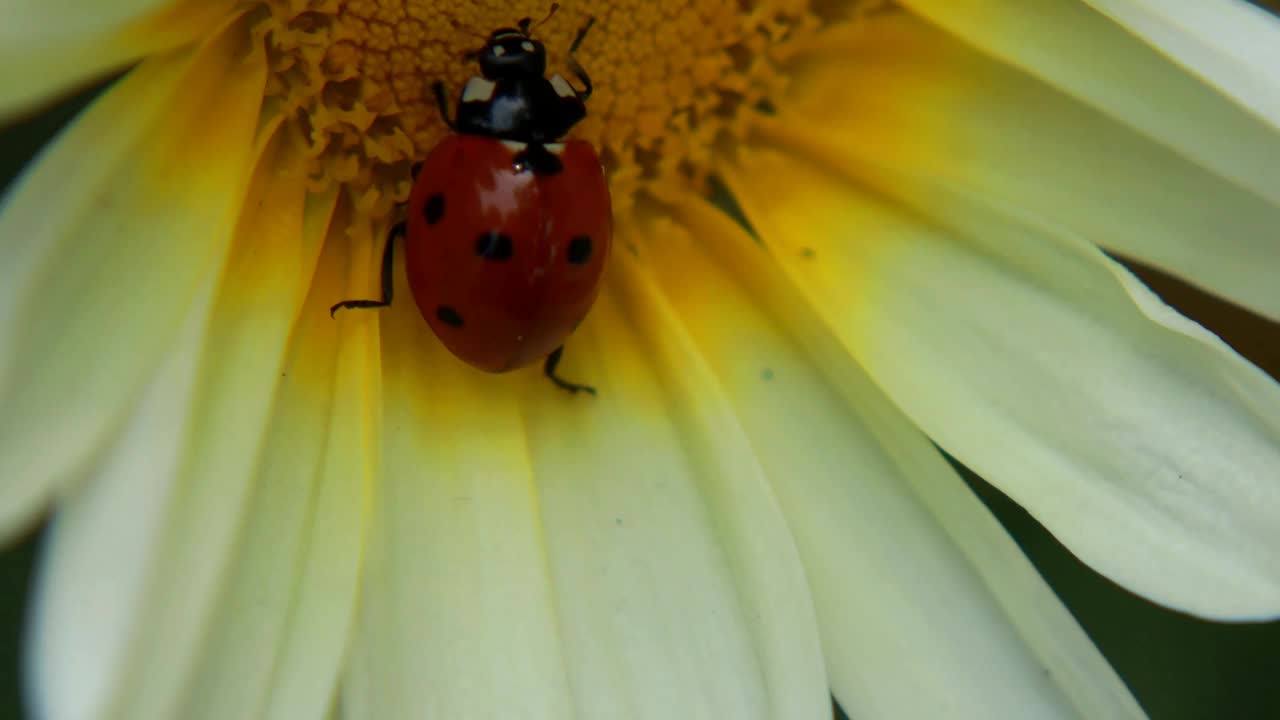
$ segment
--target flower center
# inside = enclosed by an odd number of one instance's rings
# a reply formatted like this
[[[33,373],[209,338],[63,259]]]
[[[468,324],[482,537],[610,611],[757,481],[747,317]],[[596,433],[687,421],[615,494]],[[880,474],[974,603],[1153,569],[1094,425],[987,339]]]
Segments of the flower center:
[[[810,35],[822,23],[805,0],[762,0],[746,11],[741,0],[582,0],[567,3],[531,32],[547,46],[549,72],[567,72],[566,54],[575,34],[591,15],[597,20],[575,57],[591,76],[596,90],[587,103],[588,116],[569,133],[595,144],[609,172],[616,210],[623,215],[646,193],[659,198],[672,191],[701,191],[718,153],[744,134],[749,117],[778,93],[783,79],[775,64],[788,45]],[[311,148],[313,186],[341,183],[360,215],[377,222],[408,197],[411,168],[447,131],[430,88],[435,80],[444,82],[453,100],[478,67],[465,56],[482,45],[488,33],[528,15],[538,21],[548,14],[550,3],[497,0],[271,0],[257,30],[266,39],[272,62],[269,107],[278,107],[296,125]]]

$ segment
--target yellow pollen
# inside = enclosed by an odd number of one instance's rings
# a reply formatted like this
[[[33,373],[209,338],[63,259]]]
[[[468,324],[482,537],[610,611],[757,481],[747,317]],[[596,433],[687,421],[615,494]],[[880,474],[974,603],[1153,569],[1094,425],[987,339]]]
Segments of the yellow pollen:
[[[750,116],[768,103],[782,84],[775,63],[790,45],[808,37],[823,23],[804,0],[762,0],[746,11],[741,0],[567,0],[551,18],[531,31],[547,48],[549,73],[560,72],[573,81],[565,56],[575,34],[592,15],[597,20],[575,57],[590,75],[596,90],[587,103],[588,115],[569,134],[595,143],[609,172],[616,212],[623,216],[644,192],[660,198],[671,192],[701,192],[718,154],[745,133]],[[521,17],[545,18],[551,3],[436,0],[269,0],[256,32],[266,41],[273,67],[269,106],[285,113],[311,148],[311,183],[318,190],[334,182],[342,185],[360,216],[378,223],[409,195],[411,167],[447,132],[430,87],[436,80],[444,82],[454,103],[466,79],[479,73],[475,61],[467,58],[495,28],[513,26]]]

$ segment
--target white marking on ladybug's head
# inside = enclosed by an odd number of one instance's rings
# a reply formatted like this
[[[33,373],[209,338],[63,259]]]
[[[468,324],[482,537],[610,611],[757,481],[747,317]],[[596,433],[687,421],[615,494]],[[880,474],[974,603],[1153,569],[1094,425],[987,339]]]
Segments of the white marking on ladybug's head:
[[[544,146],[550,153],[557,156],[561,155],[565,147],[565,143],[549,143]]]
[[[534,44],[531,42],[526,40],[521,43],[521,48],[526,52],[534,52],[535,48]]]
[[[577,93],[563,76],[559,74],[555,74],[548,80],[554,90],[560,97],[569,98],[577,97]]]
[[[492,99],[496,89],[496,82],[480,77],[472,77],[466,84],[462,93],[461,102],[465,103],[470,102],[486,102]]]
[[[506,49],[500,45],[493,45],[492,50],[493,54],[500,57],[506,55]]]
[[[500,140],[502,145],[513,153],[518,153],[524,151],[527,147],[527,143],[518,141],[508,140]]]

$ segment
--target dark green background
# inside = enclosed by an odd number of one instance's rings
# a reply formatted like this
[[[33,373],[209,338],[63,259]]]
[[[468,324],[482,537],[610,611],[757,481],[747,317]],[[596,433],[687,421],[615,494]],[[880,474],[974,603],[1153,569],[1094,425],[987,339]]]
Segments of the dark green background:
[[[1003,522],[1119,672],[1152,718],[1280,718],[1280,623],[1227,625],[1205,622],[1157,607],[1123,591],[1076,560],[1027,514],[991,486],[969,474],[972,487]],[[1275,376],[1280,378],[1280,327],[1207,296],[1161,274],[1135,267],[1147,282],[1168,301],[1213,330],[1243,354]],[[0,718],[20,717],[19,673],[22,629],[38,537],[33,535],[0,555]],[[0,132],[0,188],[7,187],[21,167],[93,94],[87,93],[37,117]],[[1273,10],[1280,8],[1280,0],[1263,0],[1260,4]]]

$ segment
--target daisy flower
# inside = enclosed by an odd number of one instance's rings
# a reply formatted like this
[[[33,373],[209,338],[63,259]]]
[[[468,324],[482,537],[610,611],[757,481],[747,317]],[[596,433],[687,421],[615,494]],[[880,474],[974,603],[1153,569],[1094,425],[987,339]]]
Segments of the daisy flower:
[[[437,80],[456,92],[475,67],[465,56],[492,29],[547,12],[546,2],[408,0],[11,0],[0,6],[0,115],[11,120],[91,81],[124,71],[11,187],[0,208],[0,529],[11,538],[49,517],[27,647],[28,701],[36,718],[828,718],[832,694],[852,717],[1138,717],[1142,709],[1062,604],[941,453],[945,451],[1006,493],[1096,571],[1153,602],[1210,619],[1251,620],[1280,615],[1280,386],[1208,331],[1172,310],[1102,249],[1136,258],[1273,320],[1280,319],[1280,22],[1241,0],[758,0],[581,0],[535,29],[557,70],[588,15],[597,23],[577,54],[597,86],[573,135],[600,150],[614,198],[615,246],[597,303],[567,345],[562,371],[599,389],[595,398],[558,391],[535,370],[493,375],[474,370],[443,349],[412,302],[328,316],[333,302],[376,294],[383,241],[411,187],[411,168],[446,132],[429,88]]]

